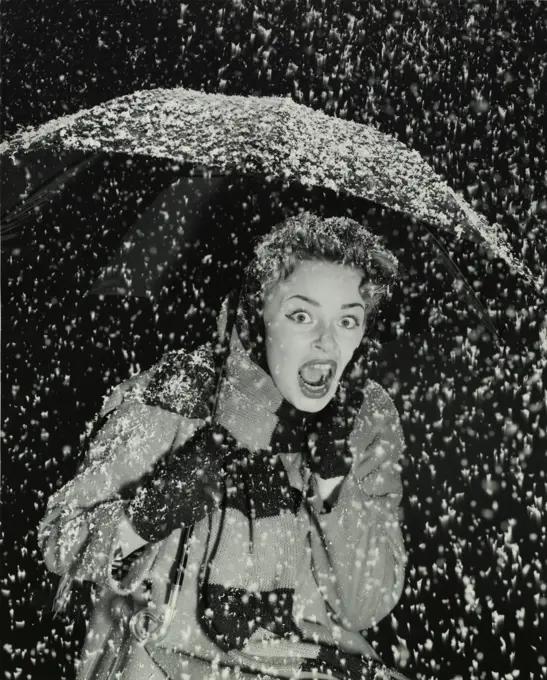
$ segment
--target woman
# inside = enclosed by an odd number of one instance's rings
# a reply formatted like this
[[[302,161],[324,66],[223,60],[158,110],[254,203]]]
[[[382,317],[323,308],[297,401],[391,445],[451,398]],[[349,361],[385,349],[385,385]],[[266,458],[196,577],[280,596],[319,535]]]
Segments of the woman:
[[[405,446],[396,408],[383,388],[366,377],[365,332],[369,319],[396,275],[397,262],[364,227],[349,218],[323,218],[304,212],[279,224],[258,246],[240,294],[222,379],[215,392],[214,348],[209,344],[189,355],[182,351],[167,354],[157,366],[117,387],[101,411],[82,472],[52,497],[38,536],[48,569],[63,575],[61,591],[74,579],[89,580],[101,587],[80,661],[78,678],[120,678],[124,680],[203,678],[402,678],[384,667],[362,633],[391,612],[403,590],[405,554],[397,513],[402,491],[398,460]],[[128,564],[125,574],[116,573],[116,559],[122,556]],[[228,305],[223,306],[220,333],[226,332]]]

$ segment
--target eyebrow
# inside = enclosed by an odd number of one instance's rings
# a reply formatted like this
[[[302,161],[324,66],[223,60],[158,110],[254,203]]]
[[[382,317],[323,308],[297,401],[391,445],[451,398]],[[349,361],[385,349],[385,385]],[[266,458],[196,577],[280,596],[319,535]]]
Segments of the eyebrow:
[[[298,298],[303,300],[313,305],[313,306],[320,307],[320,303],[314,300],[303,295],[296,294],[298,295],[294,295],[287,299],[287,301],[294,298]],[[365,312],[364,306],[360,303],[349,303],[341,306],[341,309],[348,309],[357,307],[361,307]]]

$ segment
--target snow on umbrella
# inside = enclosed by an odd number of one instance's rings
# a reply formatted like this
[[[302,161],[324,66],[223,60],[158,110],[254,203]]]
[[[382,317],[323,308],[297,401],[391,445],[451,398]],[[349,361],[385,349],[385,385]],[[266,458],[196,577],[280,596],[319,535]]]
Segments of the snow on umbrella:
[[[158,89],[132,94],[16,134],[0,147],[0,151],[13,157],[43,152],[86,154],[80,166],[87,169],[91,160],[117,155],[132,158],[137,164],[144,161],[185,166],[186,177],[191,177],[190,195],[196,187],[195,169],[203,173],[202,183],[208,184],[216,175],[261,178],[264,191],[281,183],[338,196],[338,215],[351,199],[384,207],[393,214],[405,215],[423,227],[418,239],[427,253],[417,267],[423,270],[433,251],[459,283],[458,290],[477,313],[484,326],[499,341],[497,331],[468,281],[454,261],[452,247],[443,247],[440,231],[460,244],[473,241],[482,245],[490,255],[504,262],[527,288],[541,290],[541,284],[513,254],[499,224],[491,226],[445,183],[416,152],[372,127],[337,119],[280,97],[247,97],[210,94],[179,88],[170,90]],[[133,268],[147,240],[146,266],[150,267],[150,252],[158,250],[152,241],[171,236],[169,257],[165,246],[156,257],[156,285],[165,268],[162,257],[173,260],[177,241],[187,240],[187,229],[173,224],[163,229],[162,238],[158,237],[156,213],[164,205],[172,186],[150,202],[151,214],[142,216],[123,240],[122,252],[104,269],[94,292],[131,293],[122,280],[130,267],[125,266],[132,251]],[[47,182],[5,218],[3,230],[11,232],[13,226],[63,184],[67,176],[78,176],[77,166]],[[181,194],[186,194],[186,218],[192,212],[188,207],[188,186],[180,185],[173,195],[181,203]],[[136,279],[143,295],[147,286],[141,269],[133,278],[133,295]],[[395,237],[384,219],[386,245],[390,248]],[[242,253],[231,262],[240,268],[249,253]],[[140,248],[134,249],[136,232],[141,238]],[[192,219],[194,233],[203,227]],[[204,238],[217,241],[218,234],[208,234]],[[204,194],[215,192],[210,186]]]
[[[35,129],[23,130],[0,146],[0,153],[15,154],[44,145],[73,150],[123,152],[198,164],[221,173],[260,174],[312,186],[318,186],[360,197],[411,215],[420,220],[485,244],[494,255],[503,259],[528,282],[532,282],[532,274],[511,252],[507,238],[498,225],[491,226],[439,177],[420,155],[392,137],[369,126],[332,117],[294,102],[288,97],[229,96],[222,94],[209,94],[182,88],[148,90],[121,97],[89,109],[53,120]]]

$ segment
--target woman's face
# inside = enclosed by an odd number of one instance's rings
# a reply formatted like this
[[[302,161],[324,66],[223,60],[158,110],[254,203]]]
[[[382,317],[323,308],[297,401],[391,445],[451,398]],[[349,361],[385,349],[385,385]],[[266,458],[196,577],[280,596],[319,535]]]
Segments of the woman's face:
[[[365,307],[359,292],[359,287],[363,274],[359,269],[337,264],[317,261],[301,261],[288,279],[277,284],[266,297],[264,307],[264,321],[266,333],[266,352],[269,369],[275,384],[285,399],[298,409],[307,412],[317,412],[324,408],[335,393],[342,373],[362,340],[365,326]]]

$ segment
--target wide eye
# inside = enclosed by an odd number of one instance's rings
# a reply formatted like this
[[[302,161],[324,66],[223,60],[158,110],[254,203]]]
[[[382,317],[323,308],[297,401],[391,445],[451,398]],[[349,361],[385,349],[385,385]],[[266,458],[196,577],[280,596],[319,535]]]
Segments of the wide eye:
[[[359,319],[353,315],[349,315],[342,318],[340,323],[343,328],[351,330],[357,328],[360,324]]]
[[[311,315],[307,312],[303,310],[297,310],[292,313],[286,316],[293,321],[298,324],[306,324],[312,322]]]

